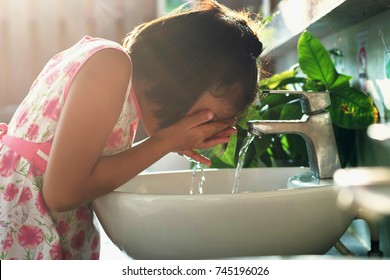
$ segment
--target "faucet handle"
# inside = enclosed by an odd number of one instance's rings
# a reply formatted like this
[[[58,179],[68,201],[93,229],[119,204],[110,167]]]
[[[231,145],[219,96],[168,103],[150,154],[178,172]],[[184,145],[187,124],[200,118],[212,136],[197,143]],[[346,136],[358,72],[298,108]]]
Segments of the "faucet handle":
[[[292,91],[286,90],[264,90],[260,93],[265,94],[280,94],[289,95],[291,94],[295,95],[299,95],[302,109],[302,113],[310,115],[313,114],[324,111],[331,103],[329,93],[327,92]]]

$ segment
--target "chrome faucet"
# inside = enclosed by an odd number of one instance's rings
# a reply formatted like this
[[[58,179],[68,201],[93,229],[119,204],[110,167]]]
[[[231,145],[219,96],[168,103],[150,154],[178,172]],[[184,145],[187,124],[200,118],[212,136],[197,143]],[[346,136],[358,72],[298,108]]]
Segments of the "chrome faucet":
[[[294,94],[299,95],[302,109],[303,117],[299,120],[254,120],[247,123],[249,132],[259,137],[263,134],[297,134],[303,137],[306,143],[310,168],[314,176],[319,179],[332,178],[335,171],[340,168],[340,162],[331,119],[329,113],[326,109],[330,104],[330,98],[328,92],[313,92],[297,91],[275,90],[262,91],[263,94]]]

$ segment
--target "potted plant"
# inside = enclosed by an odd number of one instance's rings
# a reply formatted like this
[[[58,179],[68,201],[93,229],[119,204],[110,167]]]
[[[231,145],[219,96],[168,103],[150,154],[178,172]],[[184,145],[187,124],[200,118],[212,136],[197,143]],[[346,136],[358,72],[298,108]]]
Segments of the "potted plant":
[[[250,120],[283,120],[300,119],[302,115],[300,103],[296,96],[272,95],[262,96],[261,91],[267,89],[301,90],[317,92],[326,91],[330,94],[331,104],[327,109],[330,113],[332,120],[341,163],[341,167],[356,165],[355,144],[355,131],[365,129],[371,124],[378,121],[378,112],[371,98],[365,93],[350,85],[351,77],[337,72],[329,53],[317,38],[306,30],[301,35],[298,42],[298,64],[290,69],[265,79],[261,79],[259,83],[259,98],[255,104],[251,105],[247,113],[237,124],[238,134],[231,137],[231,140],[225,149],[220,146],[201,152],[212,159],[212,168],[236,168],[240,148],[247,134],[246,122]],[[249,146],[243,167],[280,166],[308,166],[308,160],[306,146],[303,140],[300,136],[292,134],[284,135],[264,135],[260,138],[256,138]]]

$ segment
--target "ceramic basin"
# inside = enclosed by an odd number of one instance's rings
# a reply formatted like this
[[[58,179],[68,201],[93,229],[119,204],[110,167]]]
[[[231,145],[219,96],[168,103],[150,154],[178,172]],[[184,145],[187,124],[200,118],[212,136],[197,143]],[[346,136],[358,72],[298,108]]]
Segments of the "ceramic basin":
[[[248,256],[324,254],[339,240],[354,219],[357,211],[354,207],[338,207],[337,188],[331,186],[288,188],[287,181],[291,176],[308,171],[304,168],[250,168],[242,170],[238,193],[232,194],[235,169],[208,169],[204,171],[205,179],[203,187],[203,194],[190,194],[193,177],[193,171],[173,171],[142,174],[131,180],[116,190],[97,199],[93,203],[96,214],[102,226],[111,240],[131,257],[135,259],[210,259]]]

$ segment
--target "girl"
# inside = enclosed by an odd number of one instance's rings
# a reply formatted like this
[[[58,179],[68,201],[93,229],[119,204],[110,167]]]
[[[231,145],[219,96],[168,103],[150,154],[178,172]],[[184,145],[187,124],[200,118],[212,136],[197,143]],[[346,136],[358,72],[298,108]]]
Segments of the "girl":
[[[211,163],[195,151],[228,142],[229,136],[236,132],[233,126],[238,115],[245,110],[255,97],[258,72],[256,60],[263,49],[248,14],[235,12],[211,0],[207,0],[187,9],[138,26],[125,38],[123,47],[113,42],[97,38],[85,37],[72,47],[54,56],[47,64],[34,82],[27,96],[16,112],[9,125],[1,124],[0,160],[0,259],[97,259],[99,255],[99,236],[93,224],[93,214],[90,202],[96,198],[115,189],[141,172],[169,152],[177,152],[207,165]],[[150,137],[138,145],[131,147],[141,115],[145,130]]]

